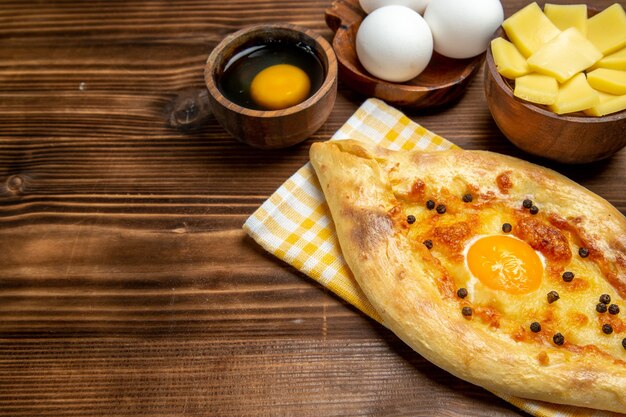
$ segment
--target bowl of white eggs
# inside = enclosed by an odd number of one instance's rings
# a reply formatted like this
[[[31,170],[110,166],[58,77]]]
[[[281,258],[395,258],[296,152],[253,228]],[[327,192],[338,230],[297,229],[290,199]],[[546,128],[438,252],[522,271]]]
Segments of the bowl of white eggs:
[[[503,10],[500,0],[335,0],[326,11],[325,16],[328,27],[335,32],[332,45],[338,61],[340,79],[351,89],[367,97],[376,97],[398,107],[410,109],[437,108],[456,101],[479,70],[485,58],[485,52],[492,37],[503,21]]]

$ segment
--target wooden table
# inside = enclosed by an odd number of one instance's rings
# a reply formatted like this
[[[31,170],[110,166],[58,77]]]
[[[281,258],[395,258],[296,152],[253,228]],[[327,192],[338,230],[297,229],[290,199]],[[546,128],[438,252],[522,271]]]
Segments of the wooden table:
[[[203,65],[211,49],[225,35],[247,24],[287,21],[314,29],[331,39],[322,15],[329,1],[64,1],[0,3],[0,416],[188,415],[209,416],[356,416],[511,416],[524,414],[493,395],[432,366],[386,330],[308,278],[265,252],[241,230],[242,223],[289,175],[306,162],[310,143],[327,139],[365,99],[341,86],[329,121],[308,141],[287,150],[262,152],[234,142],[213,119],[185,130],[170,126],[171,105],[182,90],[203,88]],[[482,75],[474,80],[462,100],[446,110],[409,114],[412,119],[465,148],[492,150],[541,162],[573,178],[626,212],[626,150],[609,160],[586,166],[561,166],[521,155],[499,132],[485,106]],[[507,17],[527,1],[505,0]],[[593,4],[604,8],[613,0],[598,0]]]

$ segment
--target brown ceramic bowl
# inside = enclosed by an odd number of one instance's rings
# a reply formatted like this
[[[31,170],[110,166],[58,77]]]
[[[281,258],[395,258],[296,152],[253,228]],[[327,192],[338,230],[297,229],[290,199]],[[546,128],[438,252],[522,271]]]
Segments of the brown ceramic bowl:
[[[331,46],[325,39],[311,30],[291,24],[263,24],[246,27],[226,37],[214,48],[207,60],[204,72],[211,110],[218,122],[233,136],[240,141],[258,148],[269,149],[292,146],[308,138],[324,124],[332,109],[335,101],[337,88],[337,67],[336,58]],[[322,84],[312,96],[297,105],[280,110],[262,111],[243,107],[227,99],[218,88],[218,81],[223,73],[226,65],[234,55],[249,47],[277,40],[297,44],[305,45],[313,51],[323,66],[324,75]]]
[[[592,162],[608,158],[626,146],[626,110],[601,117],[588,116],[582,113],[575,113],[564,115],[557,115],[543,106],[534,104],[517,98],[513,95],[513,83],[500,75],[497,71],[490,48],[488,48],[484,75],[484,86],[487,103],[494,120],[499,128],[510,141],[519,148],[531,154],[559,162],[571,164]],[[495,36],[506,36],[501,28]],[[596,12],[589,9],[589,15]]]
[[[366,97],[375,97],[383,100],[391,105],[408,109],[422,109],[442,106],[455,101],[460,97],[469,83],[479,70],[484,60],[485,53],[466,59],[451,59],[434,52],[429,64],[423,72],[413,79],[403,83],[395,83],[382,80],[368,73],[360,63],[356,53],[356,36],[360,25],[366,14],[360,6],[358,0],[335,0],[325,12],[325,19],[328,26],[335,34],[333,41],[333,45],[339,64],[341,81],[351,89]]]

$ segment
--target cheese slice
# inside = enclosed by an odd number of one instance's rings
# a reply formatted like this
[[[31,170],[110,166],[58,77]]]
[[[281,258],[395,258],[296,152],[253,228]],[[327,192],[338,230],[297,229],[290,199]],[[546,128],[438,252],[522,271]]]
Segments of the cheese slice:
[[[543,46],[529,57],[527,61],[530,68],[535,71],[555,77],[561,84],[566,81],[576,74],[591,66],[602,58],[602,53],[575,28],[571,27],[562,32]]]
[[[602,68],[595,69],[587,74],[588,82],[594,89],[616,95],[621,95],[626,94],[626,71]]]
[[[615,3],[594,16],[588,19],[588,26],[587,37],[605,56],[626,46],[626,14],[621,4]]]
[[[565,83],[560,85],[555,103],[549,106],[551,110],[558,114],[571,113],[584,110],[595,106],[600,103],[599,94],[589,84],[583,72],[578,74]]]
[[[616,52],[604,57],[597,62],[593,67],[600,68],[607,68],[619,70],[626,70],[626,46]]]
[[[613,95],[598,91],[599,100],[599,104],[588,109],[584,109],[584,113],[591,116],[603,116],[621,111],[626,109],[626,95]]]
[[[544,44],[559,34],[560,30],[546,17],[536,2],[533,2],[512,15],[503,22],[502,26],[508,37],[525,57],[529,57]]]
[[[546,3],[544,7],[544,13],[557,28],[561,30],[567,29],[571,27],[576,27],[585,36],[587,32],[587,6],[584,4],[577,4],[563,5]]]
[[[514,90],[514,96],[530,102],[547,105],[555,103],[558,92],[558,83],[554,78],[546,75],[533,73],[516,78]]]
[[[514,79],[526,74],[530,71],[526,60],[515,46],[515,45],[501,37],[491,40],[491,50],[496,67],[499,73],[503,76],[510,79]]]

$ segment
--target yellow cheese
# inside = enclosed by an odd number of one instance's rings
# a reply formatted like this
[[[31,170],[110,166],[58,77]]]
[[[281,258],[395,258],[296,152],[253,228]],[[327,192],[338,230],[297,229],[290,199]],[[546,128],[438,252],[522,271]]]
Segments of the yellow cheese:
[[[618,112],[626,109],[626,95],[613,95],[598,91],[599,100],[599,104],[593,107],[584,110],[584,113],[591,116],[602,116]]]
[[[584,110],[598,105],[600,101],[599,95],[589,84],[583,73],[579,73],[560,86],[558,92],[555,103],[549,106],[551,110],[558,114],[570,113]]]
[[[584,4],[579,4],[563,5],[546,3],[544,7],[544,13],[557,28],[561,30],[564,30],[570,27],[576,27],[585,36],[587,32],[587,6]]]
[[[510,42],[501,37],[491,40],[491,50],[496,67],[499,73],[506,78],[513,79],[526,74],[530,71],[526,60],[515,46]]]
[[[573,76],[583,70],[589,67],[602,58],[602,53],[575,28],[572,27],[567,29],[545,44],[528,58],[527,63],[532,70],[555,77],[561,84]]]
[[[508,37],[525,57],[528,57],[537,50],[544,44],[559,34],[560,30],[546,17],[536,2],[533,2],[518,11],[505,20],[502,25]]]
[[[589,84],[595,89],[601,91],[611,94],[618,95],[622,95],[626,94],[626,71],[602,68],[598,68],[588,73],[587,76]]]
[[[514,96],[533,103],[542,104],[553,104],[556,99],[558,91],[558,83],[554,78],[546,75],[533,73],[519,77],[515,79]]]
[[[587,38],[605,55],[607,55],[625,46],[626,46],[626,14],[620,4],[616,3],[588,19],[588,23]]]
[[[602,58],[595,64],[594,68],[607,68],[619,70],[626,70],[626,46],[620,50]]]

